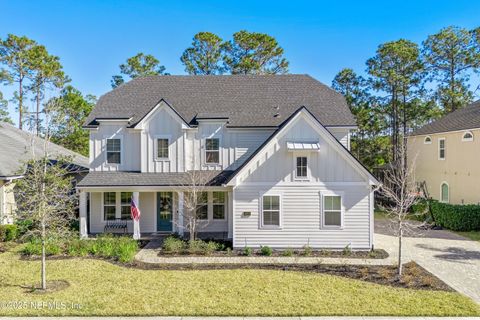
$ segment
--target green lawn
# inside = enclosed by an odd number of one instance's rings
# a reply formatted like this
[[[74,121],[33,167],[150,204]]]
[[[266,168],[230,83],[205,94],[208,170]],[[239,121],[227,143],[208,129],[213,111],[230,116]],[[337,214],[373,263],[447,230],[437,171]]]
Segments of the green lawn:
[[[460,235],[475,241],[480,241],[480,231],[456,231],[454,232]]]
[[[48,261],[49,280],[67,280],[71,286],[61,291],[45,294],[31,293],[21,286],[30,285],[38,280],[40,262],[24,261],[14,252],[0,253],[0,295],[2,302],[15,301],[33,301],[81,304],[81,309],[36,309],[24,308],[16,310],[0,306],[0,315],[33,315],[37,316],[54,315],[188,315],[205,316],[224,315],[257,316],[332,315],[402,315],[471,316],[480,315],[480,307],[467,298],[457,293],[400,289],[332,276],[319,274],[288,271],[252,270],[169,271],[151,270],[142,270],[115,265],[105,261],[80,258]]]

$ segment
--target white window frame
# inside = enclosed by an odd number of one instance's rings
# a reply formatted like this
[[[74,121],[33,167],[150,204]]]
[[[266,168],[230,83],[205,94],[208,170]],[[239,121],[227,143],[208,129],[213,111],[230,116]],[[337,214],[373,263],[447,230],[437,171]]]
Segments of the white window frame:
[[[283,202],[282,195],[278,193],[260,193],[259,202],[259,227],[260,229],[273,230],[279,230],[283,228]],[[263,198],[267,196],[274,196],[279,197],[279,224],[278,226],[274,225],[264,225],[263,220],[264,222],[263,207]]]
[[[204,150],[203,154],[204,158],[204,164],[208,166],[209,165],[220,165],[222,161],[221,157],[222,141],[220,137],[213,136],[211,137],[205,137],[203,140],[204,146]],[[210,139],[217,139],[218,141],[218,162],[207,162],[207,145],[206,141]],[[214,150],[210,150],[210,152],[212,151]]]
[[[438,160],[442,160],[442,161],[446,159],[446,138],[444,137],[438,139]],[[443,149],[444,153],[443,159],[440,155],[441,153],[440,151],[442,150],[441,147],[441,141],[444,141],[444,145]]]
[[[131,216],[129,215],[127,219],[122,219],[122,207],[130,207],[130,213],[131,211],[131,202],[127,204],[123,203],[122,202],[122,193],[130,193],[132,194],[131,197],[133,201],[133,192],[131,191],[122,191],[120,192],[116,193],[118,194],[116,195],[120,197],[119,203],[120,202],[119,216],[121,220],[125,221],[129,221],[131,220]]]
[[[424,139],[424,144],[432,144],[432,140],[431,136],[426,136]],[[429,141],[426,140],[429,139]]]
[[[442,181],[440,185],[440,191],[439,202],[444,203],[449,203],[450,201],[450,187],[449,185],[446,181]],[[447,199],[445,202],[442,198],[443,194],[442,186],[445,185],[446,185],[448,189],[447,195]]]
[[[211,206],[211,216],[213,221],[225,221],[227,216],[228,198],[227,200],[228,194],[228,193],[224,191],[212,191],[210,192],[209,193],[209,200],[211,196],[211,201],[209,201],[209,206]],[[214,199],[213,194],[215,192],[220,192],[224,194],[224,204],[223,202],[224,209],[224,217],[221,219],[215,218],[214,215],[214,209],[213,209],[215,205],[220,205],[220,203],[214,203],[213,200]]]
[[[171,151],[171,136],[169,135],[156,135],[154,138],[154,160],[157,161],[170,161]],[[168,142],[168,157],[158,157],[158,140],[160,139],[166,139]]]
[[[311,177],[310,164],[310,157],[309,153],[295,152],[293,152],[293,156],[294,176],[294,180],[297,181],[310,181]],[[299,157],[305,157],[307,160],[307,174],[305,177],[299,176],[297,176],[297,158]]]
[[[123,165],[124,161],[124,151],[123,136],[119,135],[114,135],[110,136],[104,136],[104,145],[105,161],[105,165],[109,167],[113,167],[117,168],[122,165]],[[109,163],[108,160],[107,141],[107,140],[111,140],[109,139],[119,139],[120,141],[120,163]]]
[[[101,219],[102,223],[106,223],[108,221],[113,221],[111,220],[105,220],[104,209],[105,205],[104,204],[104,199],[105,193],[110,192],[116,193],[115,194],[115,220],[117,219],[121,219],[121,209],[122,205],[121,200],[121,193],[130,192],[132,193],[132,198],[133,196],[133,191],[127,191],[123,190],[125,191],[105,191],[101,192]],[[131,222],[131,218],[122,220],[123,221]]]
[[[345,202],[344,192],[338,191],[323,191],[325,192],[320,192],[321,206],[321,227],[324,229],[343,229],[344,227],[344,221],[345,211],[344,200]],[[329,197],[327,196],[339,196],[341,197],[340,202],[341,207],[340,211],[341,215],[340,220],[340,226],[330,225],[326,225],[325,222],[325,197]]]
[[[474,138],[473,132],[469,131],[467,131],[463,133],[462,138],[462,142],[471,142],[475,139]],[[469,134],[472,136],[469,138],[465,138],[466,133],[467,134]]]

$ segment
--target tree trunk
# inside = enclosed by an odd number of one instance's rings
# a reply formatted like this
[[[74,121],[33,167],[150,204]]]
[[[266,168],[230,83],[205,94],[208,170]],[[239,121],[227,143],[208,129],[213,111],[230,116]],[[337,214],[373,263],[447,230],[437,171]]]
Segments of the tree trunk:
[[[23,110],[23,79],[22,75],[20,75],[19,82],[19,94],[18,98],[19,108],[19,129],[22,130],[22,126]]]
[[[398,246],[399,244],[398,261],[398,274],[400,278],[402,275],[403,268],[402,265],[402,246],[403,228],[402,223],[400,222],[398,238],[399,241]]]
[[[41,269],[41,286],[42,290],[46,290],[47,286],[46,285],[46,244],[45,237],[46,239],[45,225],[46,224],[42,223],[42,250]]]
[[[35,120],[36,130],[36,135],[39,136],[40,126],[40,121],[39,117],[40,111],[40,89],[41,88],[37,87],[36,94],[36,116]]]

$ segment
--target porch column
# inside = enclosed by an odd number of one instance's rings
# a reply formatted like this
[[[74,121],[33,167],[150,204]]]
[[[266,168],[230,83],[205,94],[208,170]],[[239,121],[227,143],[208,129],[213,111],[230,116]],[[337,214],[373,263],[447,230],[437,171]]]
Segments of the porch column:
[[[135,240],[139,240],[141,236],[140,229],[140,222],[141,216],[140,214],[140,219],[134,219],[133,222],[133,237]],[[139,199],[139,192],[133,192],[132,197],[134,202],[139,210],[140,206]]]
[[[227,213],[228,233],[228,238],[232,239],[233,237],[233,222],[234,218],[233,207],[233,193],[232,191],[228,191],[227,196]]]
[[[180,236],[183,236],[184,234],[184,209],[184,193],[183,191],[179,191],[178,194],[178,232]]]
[[[80,191],[79,196],[79,225],[80,237],[82,238],[86,238],[88,237],[87,224],[87,193],[84,191]]]

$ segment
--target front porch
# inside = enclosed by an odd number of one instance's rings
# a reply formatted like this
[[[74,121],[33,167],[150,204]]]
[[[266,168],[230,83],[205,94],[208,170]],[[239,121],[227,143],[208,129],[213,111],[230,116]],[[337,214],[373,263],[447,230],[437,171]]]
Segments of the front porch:
[[[107,233],[128,233],[137,238],[148,239],[175,233],[181,236],[188,236],[188,221],[189,214],[185,199],[188,188],[159,187],[146,189],[144,188],[106,187],[104,188],[79,188],[80,236],[85,237],[96,234]],[[199,238],[222,238],[231,239],[233,232],[233,202],[232,191],[222,187],[210,187],[202,189],[201,202],[198,207],[198,214],[203,219],[199,219],[197,230]],[[140,210],[141,216],[138,222],[131,220],[130,214],[132,198]],[[138,235],[133,232],[137,227]],[[118,224],[122,227],[111,227]]]

